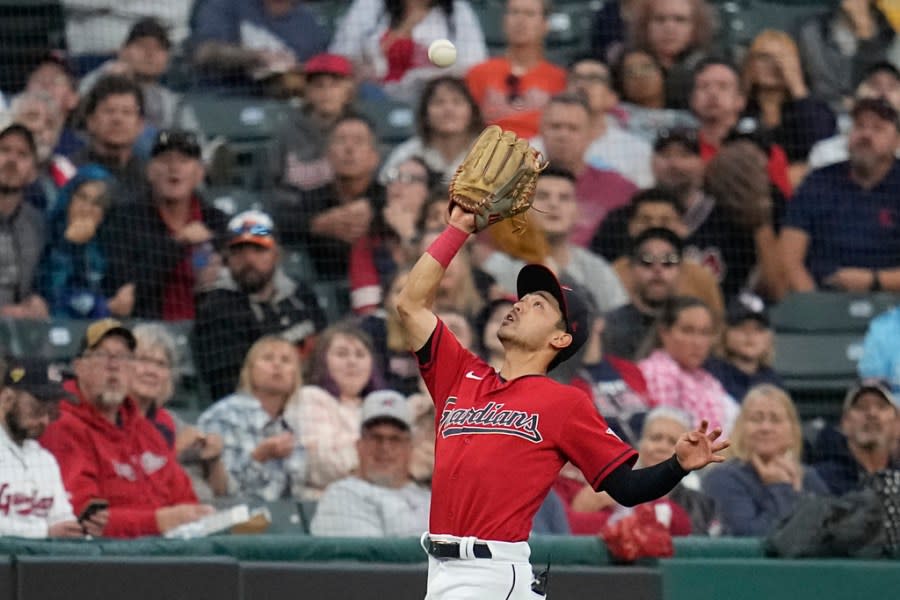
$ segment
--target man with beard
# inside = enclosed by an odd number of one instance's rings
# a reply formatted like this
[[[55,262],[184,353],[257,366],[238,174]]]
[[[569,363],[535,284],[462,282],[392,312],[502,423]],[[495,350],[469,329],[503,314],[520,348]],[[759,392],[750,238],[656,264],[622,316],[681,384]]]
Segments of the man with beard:
[[[200,198],[196,190],[205,177],[198,137],[190,131],[171,129],[160,131],[156,136],[147,168],[150,190],[135,204],[114,206],[103,229],[104,242],[109,260],[108,275],[104,280],[111,313],[116,316],[172,321],[195,318],[195,293],[211,286],[219,275],[221,261],[216,250],[227,221],[226,215]]]
[[[198,504],[189,478],[175,460],[165,440],[153,424],[143,416],[135,401],[127,395],[130,386],[136,341],[131,331],[112,318],[93,323],[87,328],[79,357],[73,363],[76,378],[63,385],[74,399],[60,404],[60,418],[48,426],[39,441],[56,457],[75,512],[80,513],[94,499],[106,499],[109,504],[108,521],[100,533],[107,537],[129,538],[160,534],[213,512],[212,507]]]
[[[311,349],[316,333],[325,327],[326,319],[315,297],[306,286],[292,280],[279,268],[280,252],[270,215],[254,210],[237,214],[228,224],[224,251],[226,268],[214,288],[200,295],[194,334],[194,354],[200,372],[216,400],[234,392],[246,353],[255,341],[265,335],[278,335],[296,345],[304,355]]]
[[[108,518],[108,511],[102,510],[80,523],[74,516],[56,459],[35,441],[57,414],[57,403],[67,394],[60,384],[61,376],[44,361],[24,359],[4,363],[0,359],[0,535],[32,538],[55,537],[82,537],[86,534],[97,536],[101,534]]]
[[[849,160],[814,171],[806,179],[789,205],[781,235],[781,250],[789,287],[794,291],[809,291],[820,288],[859,292],[883,290],[900,291],[900,163],[894,155],[900,141],[900,122],[897,110],[884,98],[864,98],[857,101],[852,112],[853,125],[849,135]]]
[[[406,397],[394,391],[383,390],[370,393],[363,402],[361,434],[356,444],[359,461],[358,473],[330,484],[322,496],[311,524],[311,533],[318,536],[375,537],[410,536],[420,535],[428,526],[430,491],[413,481],[410,475],[410,464],[412,453],[412,418]]]
[[[900,465],[891,455],[896,439],[898,411],[896,401],[886,384],[880,380],[865,379],[849,390],[845,400],[839,433],[828,429],[820,435],[817,445],[822,460],[814,465],[818,473],[835,495],[841,495],[858,487],[868,475],[887,469],[898,469]]]
[[[629,360],[635,360],[645,340],[652,332],[658,308],[668,299],[676,295],[678,278],[682,258],[683,242],[673,231],[662,228],[649,228],[635,238],[629,260],[629,277],[633,285],[632,301],[606,315],[606,324],[603,334],[603,348],[605,352]]]
[[[45,244],[45,234],[44,217],[37,209],[25,201],[25,189],[35,180],[37,172],[37,148],[32,134],[24,125],[14,124],[0,131],[0,316],[12,318],[45,318],[48,313],[46,303],[33,290],[35,275]]]

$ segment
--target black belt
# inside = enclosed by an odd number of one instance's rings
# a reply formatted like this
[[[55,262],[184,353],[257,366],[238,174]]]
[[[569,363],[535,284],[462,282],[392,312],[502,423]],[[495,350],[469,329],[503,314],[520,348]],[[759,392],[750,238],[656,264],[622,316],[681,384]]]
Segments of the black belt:
[[[428,553],[435,558],[462,558],[460,554],[460,543],[456,542],[442,541],[437,541],[429,538],[427,548]],[[472,553],[475,558],[484,559],[488,559],[492,558],[492,554],[487,544],[482,542],[475,542],[473,546]]]

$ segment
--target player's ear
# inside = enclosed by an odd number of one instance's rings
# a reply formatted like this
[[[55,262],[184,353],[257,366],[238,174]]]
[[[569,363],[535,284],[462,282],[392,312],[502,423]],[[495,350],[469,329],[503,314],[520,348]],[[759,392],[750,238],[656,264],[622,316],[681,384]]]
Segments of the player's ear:
[[[553,336],[550,341],[551,346],[558,351],[569,346],[573,340],[572,335],[566,332],[557,331]]]

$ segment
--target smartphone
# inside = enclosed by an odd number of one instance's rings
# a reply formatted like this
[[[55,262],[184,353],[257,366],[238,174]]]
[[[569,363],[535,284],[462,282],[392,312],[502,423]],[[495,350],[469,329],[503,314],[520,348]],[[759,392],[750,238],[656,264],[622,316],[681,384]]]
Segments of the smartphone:
[[[77,519],[79,523],[88,520],[98,512],[109,508],[109,501],[102,499],[92,499],[85,507]]]

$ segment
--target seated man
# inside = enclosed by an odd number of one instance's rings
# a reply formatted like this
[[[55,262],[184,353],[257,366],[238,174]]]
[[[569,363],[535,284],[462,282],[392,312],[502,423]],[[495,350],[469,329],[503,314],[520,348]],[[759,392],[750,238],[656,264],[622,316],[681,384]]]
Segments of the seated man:
[[[401,394],[391,391],[379,391],[368,394],[363,403],[361,436],[356,445],[359,458],[359,473],[328,485],[319,503],[311,525],[311,534],[319,536],[355,536],[368,537],[417,536],[427,529],[431,496],[430,491],[413,482],[410,473],[410,460],[412,455],[411,412],[406,399]]]
[[[49,364],[39,360],[13,360],[7,363],[0,360],[0,482],[0,535],[30,538],[100,536],[108,518],[108,511],[102,510],[83,522],[76,520],[55,458],[35,441],[57,414],[58,402],[67,394],[59,382],[61,378],[57,372],[51,372]]]
[[[897,401],[885,384],[878,380],[864,380],[849,390],[844,403],[839,432],[827,430],[819,435],[815,455],[821,458],[813,466],[834,495],[840,495],[858,488],[868,475],[887,469],[899,469],[900,463],[891,455],[897,440],[897,424],[898,414]]]
[[[224,250],[226,270],[210,291],[200,294],[194,332],[195,356],[202,377],[210,386],[213,399],[223,398],[235,390],[244,359],[253,343],[263,335],[277,335],[293,343],[304,355],[311,349],[316,334],[326,326],[326,318],[307,282],[297,282],[289,278],[279,266],[281,255],[271,218],[260,211],[246,211],[232,218],[228,225]]]
[[[141,414],[136,402],[128,396],[136,341],[131,331],[115,320],[105,319],[91,324],[86,331],[80,355],[74,362],[75,379],[67,382],[64,387],[75,399],[60,405],[61,418],[48,426],[39,441],[56,457],[76,512],[82,511],[92,499],[106,499],[109,503],[109,519],[102,531],[103,536],[125,538],[159,534],[212,513],[212,507],[198,504],[189,478],[175,459],[165,440],[153,424]]]
[[[794,291],[809,291],[820,288],[858,292],[885,290],[900,291],[900,194],[900,161],[894,156],[900,140],[900,122],[897,110],[883,98],[869,98],[858,100],[853,111],[853,124],[849,139],[849,161],[814,171],[806,179],[789,205],[781,235],[782,258],[790,289]]]

